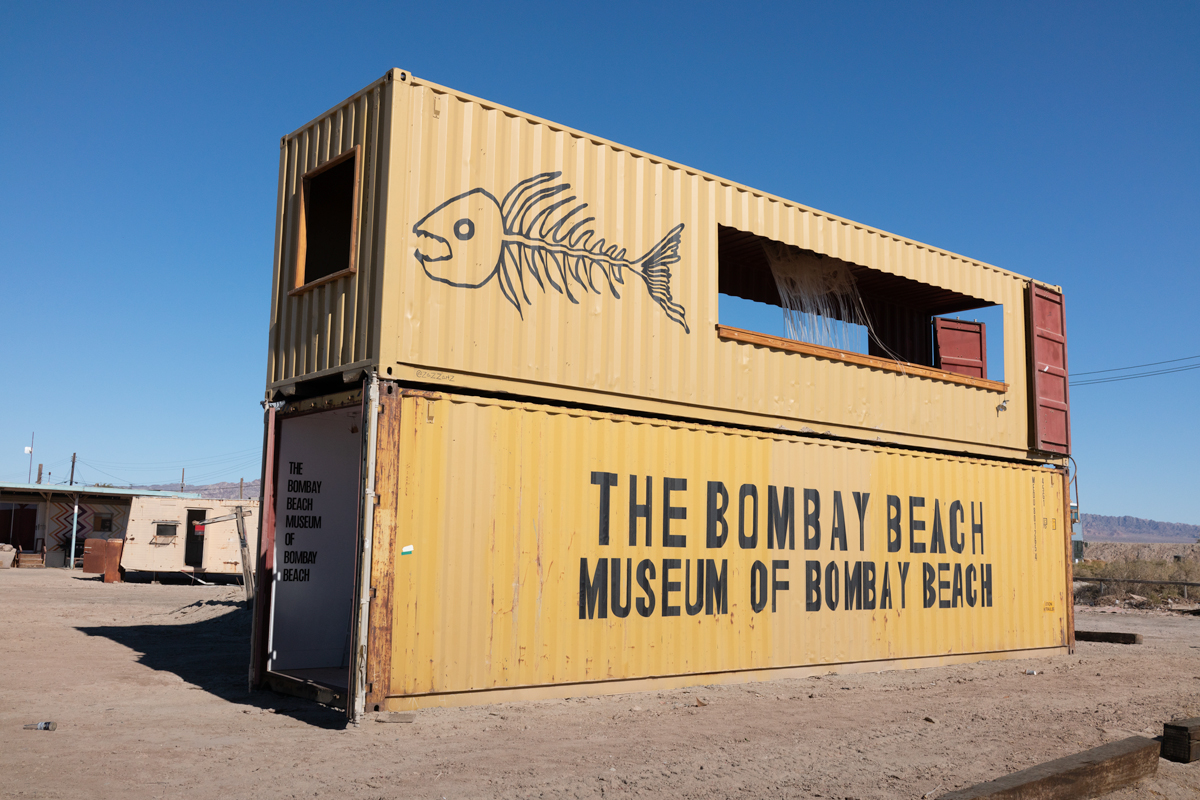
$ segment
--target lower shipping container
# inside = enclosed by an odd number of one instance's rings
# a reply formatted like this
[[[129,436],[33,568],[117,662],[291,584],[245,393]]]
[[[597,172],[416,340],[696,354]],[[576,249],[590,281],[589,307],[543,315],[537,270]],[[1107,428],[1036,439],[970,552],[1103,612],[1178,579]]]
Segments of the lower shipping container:
[[[347,705],[349,713],[611,692],[842,671],[876,670],[1067,651],[1073,645],[1064,472],[1043,466],[981,459],[408,389],[386,382],[327,398],[294,402],[269,415],[267,481],[253,668],[257,682]]]

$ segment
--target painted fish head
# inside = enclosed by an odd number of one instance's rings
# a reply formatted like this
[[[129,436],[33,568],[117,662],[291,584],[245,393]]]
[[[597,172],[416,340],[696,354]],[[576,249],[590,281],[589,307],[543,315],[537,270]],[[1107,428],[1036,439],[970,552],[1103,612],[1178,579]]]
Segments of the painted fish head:
[[[417,239],[416,257],[431,278],[457,287],[476,288],[486,283],[496,273],[501,255],[503,224],[500,206],[494,196],[482,189],[474,189],[444,202],[412,226]]]

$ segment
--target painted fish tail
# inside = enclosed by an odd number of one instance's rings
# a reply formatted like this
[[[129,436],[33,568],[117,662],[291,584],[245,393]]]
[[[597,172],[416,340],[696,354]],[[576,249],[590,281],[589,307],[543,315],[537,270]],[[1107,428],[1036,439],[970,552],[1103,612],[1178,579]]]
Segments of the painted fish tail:
[[[684,307],[673,300],[671,292],[671,266],[681,260],[679,252],[684,224],[678,224],[667,233],[662,240],[649,251],[634,265],[646,284],[651,298],[662,308],[669,318],[683,327],[686,332],[691,333],[686,321]]]

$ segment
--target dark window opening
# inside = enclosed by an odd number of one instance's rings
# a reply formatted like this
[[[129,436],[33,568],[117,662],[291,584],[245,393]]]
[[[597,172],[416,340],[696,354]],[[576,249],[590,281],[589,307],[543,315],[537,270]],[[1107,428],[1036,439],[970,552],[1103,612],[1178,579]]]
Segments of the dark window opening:
[[[176,535],[177,523],[157,523],[155,537],[173,537]]]
[[[202,523],[208,513],[204,510],[188,510],[186,515],[185,532],[185,551],[184,560],[185,566],[198,567],[203,566],[204,536],[205,527]]]
[[[111,513],[95,513],[93,520],[93,532],[108,533],[113,531],[113,519]]]
[[[976,322],[959,326],[936,320],[942,316],[991,307],[1003,311],[985,300],[794,247],[730,227],[718,226],[720,324],[804,343],[991,380],[985,326]],[[967,364],[972,355],[978,363]]]
[[[304,288],[327,281],[356,269],[359,163],[358,146],[305,174],[302,180],[295,288]]]

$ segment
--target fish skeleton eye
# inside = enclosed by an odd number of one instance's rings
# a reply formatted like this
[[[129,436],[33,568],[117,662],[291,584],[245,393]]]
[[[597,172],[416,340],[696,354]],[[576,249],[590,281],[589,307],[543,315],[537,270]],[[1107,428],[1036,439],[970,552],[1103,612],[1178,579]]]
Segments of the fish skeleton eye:
[[[455,223],[454,228],[454,232],[457,239],[461,241],[469,240],[473,237],[475,230],[475,226],[472,220],[465,218]]]

